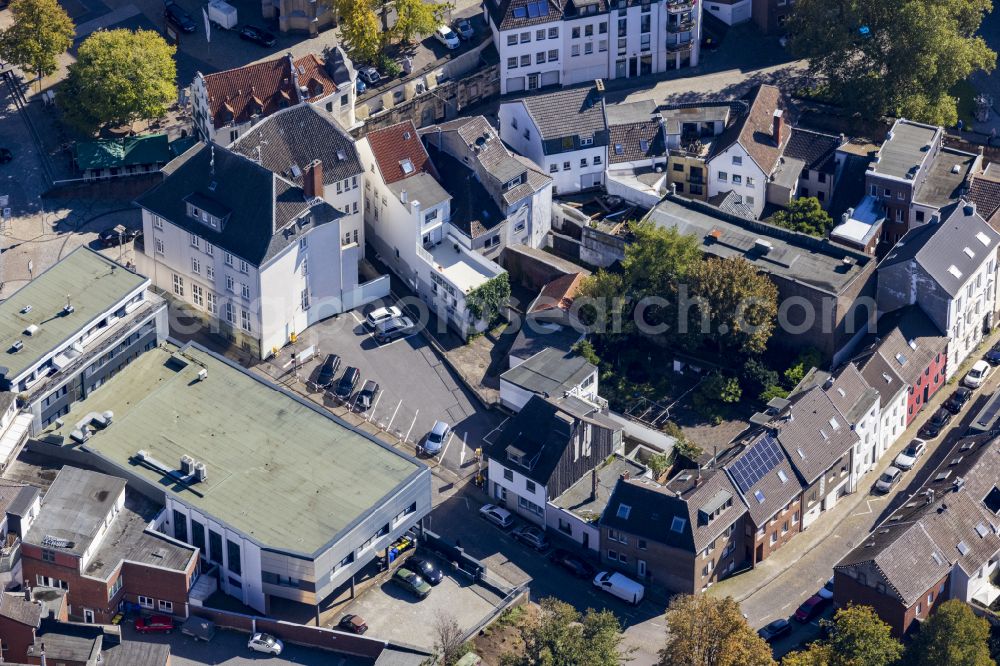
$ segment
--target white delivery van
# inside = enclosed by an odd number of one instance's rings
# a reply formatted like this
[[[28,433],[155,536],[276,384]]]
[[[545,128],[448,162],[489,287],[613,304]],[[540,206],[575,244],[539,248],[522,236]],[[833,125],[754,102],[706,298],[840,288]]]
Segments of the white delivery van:
[[[644,596],[644,586],[641,584],[619,573],[614,573],[604,571],[597,574],[593,580],[593,584],[604,591],[625,601],[634,605],[638,605],[642,600]]]
[[[208,16],[212,24],[223,29],[232,29],[236,27],[238,22],[237,12],[236,8],[221,0],[210,0],[208,7]]]

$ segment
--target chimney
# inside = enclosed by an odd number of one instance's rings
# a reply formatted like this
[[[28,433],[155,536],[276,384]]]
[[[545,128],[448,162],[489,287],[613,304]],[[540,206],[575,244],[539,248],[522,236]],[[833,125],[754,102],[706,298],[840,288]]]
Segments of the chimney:
[[[25,580],[23,585],[24,593],[24,600],[28,602],[32,601],[31,589],[29,585],[29,581]]]
[[[624,481],[628,481],[630,478],[630,472],[627,470],[620,475],[620,480]]]
[[[772,119],[772,137],[777,145],[780,147],[783,139],[784,128],[783,125],[783,111],[780,109],[776,109],[773,114]]]
[[[400,199],[401,203],[406,204],[408,203],[408,195],[406,189],[402,189],[400,193]]]
[[[591,501],[596,501],[598,497],[598,491],[599,487],[598,480],[598,476],[596,468],[591,471],[591,480],[592,484],[591,495]]]
[[[307,166],[303,173],[303,187],[305,198],[311,200],[318,197],[322,199],[323,191],[323,173],[322,162],[319,160],[315,160]]]
[[[47,666],[47,661],[45,651],[45,647],[44,643],[41,643],[40,658],[40,666]]]

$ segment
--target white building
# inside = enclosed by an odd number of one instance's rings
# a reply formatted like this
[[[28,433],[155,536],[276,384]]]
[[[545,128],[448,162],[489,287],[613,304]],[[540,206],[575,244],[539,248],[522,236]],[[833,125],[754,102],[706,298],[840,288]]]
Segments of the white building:
[[[951,378],[995,323],[997,280],[997,250],[1000,234],[978,215],[974,203],[959,203],[944,220],[919,226],[908,231],[878,267],[877,303],[880,314],[916,304],[948,340],[946,377]]]
[[[226,146],[235,141],[260,120],[282,109],[304,103],[313,105],[347,128],[355,126],[356,73],[351,62],[337,46],[330,51],[328,60],[323,61],[312,53],[297,59],[288,55],[206,75],[197,72],[191,86],[192,103],[195,129],[200,139]]]
[[[571,85],[595,79],[616,79],[650,75],[698,64],[701,34],[701,3],[690,0],[663,0],[648,2],[627,0],[485,0],[484,12],[500,56],[501,94],[555,85]]]
[[[563,90],[501,103],[499,111],[500,138],[511,148],[540,166],[542,171],[553,179],[554,193],[565,194],[602,185],[608,158],[608,131],[602,94],[596,87]]]
[[[861,367],[861,373],[867,384],[879,392],[879,406],[877,444],[874,460],[879,461],[898,439],[906,429],[908,386],[882,354],[876,353],[870,356]]]
[[[710,0],[704,3],[704,10],[728,25],[734,25],[752,20],[752,0]]]
[[[349,218],[323,200],[323,166],[319,161],[302,167],[303,188],[247,158],[220,147],[200,143],[165,167],[165,181],[136,200],[142,211],[145,244],[136,262],[158,287],[230,341],[260,358],[268,357],[289,342],[292,335],[329,316],[364,304],[389,293],[387,277],[360,284],[357,267],[363,255],[360,234],[356,237]]]
[[[368,241],[384,262],[426,302],[433,307],[437,315],[464,336],[473,330],[482,330],[487,323],[475,317],[467,306],[466,296],[490,280],[506,274],[500,266],[470,249],[471,239],[461,228],[471,228],[472,220],[453,217],[452,196],[440,185],[438,173],[412,122],[408,121],[370,132],[358,144],[359,155],[366,172],[364,213]]]
[[[879,458],[878,447],[881,410],[880,395],[878,390],[869,385],[855,364],[849,363],[827,382],[824,388],[827,394],[850,428],[858,436],[851,456],[852,464],[849,487],[851,492],[857,491],[859,478],[873,469]]]
[[[496,259],[503,248],[509,245],[525,245],[537,248],[544,246],[551,224],[552,179],[529,160],[512,155],[500,140],[495,131],[483,116],[475,116],[421,129],[420,134],[436,167],[443,186],[451,196],[452,227],[459,232],[462,244],[492,259]]]
[[[541,351],[503,373],[500,378],[500,403],[509,410],[519,412],[533,396],[552,397],[575,396],[593,403],[601,403],[602,399],[598,397],[598,370],[595,366],[573,352],[568,353],[552,348],[548,348]]]

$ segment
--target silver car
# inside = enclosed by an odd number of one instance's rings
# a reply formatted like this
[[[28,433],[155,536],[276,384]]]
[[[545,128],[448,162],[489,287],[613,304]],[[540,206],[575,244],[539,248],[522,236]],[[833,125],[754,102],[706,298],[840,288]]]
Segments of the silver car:
[[[281,654],[283,650],[283,644],[280,640],[269,634],[259,632],[252,635],[248,642],[248,648],[252,651],[276,656]]]
[[[519,541],[539,551],[545,551],[550,545],[543,532],[539,528],[532,526],[521,526],[513,529],[512,536]]]
[[[424,452],[431,455],[439,453],[447,440],[451,432],[450,426],[445,421],[436,421],[426,437],[423,448]]]
[[[886,494],[890,492],[894,486],[898,483],[902,476],[902,471],[896,467],[890,466],[882,474],[875,483],[874,489],[881,494]]]

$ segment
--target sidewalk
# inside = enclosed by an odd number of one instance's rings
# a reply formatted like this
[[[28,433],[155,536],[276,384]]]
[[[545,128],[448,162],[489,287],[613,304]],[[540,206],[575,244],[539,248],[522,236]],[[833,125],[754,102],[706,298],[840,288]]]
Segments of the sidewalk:
[[[855,531],[863,526],[863,533],[857,534],[839,529],[851,516],[871,514],[874,520],[883,509],[869,507],[867,511],[862,510],[865,503],[877,501],[888,505],[908,487],[901,484],[895,493],[877,497],[870,494],[867,489],[882,472],[891,465],[897,454],[915,437],[923,424],[943,403],[950,396],[960,379],[973,363],[1000,338],[1000,328],[988,336],[960,367],[953,377],[952,381],[941,388],[882,458],[877,467],[862,477],[856,492],[842,499],[808,528],[753,569],[717,583],[707,593],[717,597],[731,596],[738,602],[743,602],[762,590],[783,574],[808,566],[803,559],[819,548],[825,548],[824,559],[834,556],[835,563],[871,531],[863,522],[851,526]],[[935,450],[946,441],[945,435],[930,444],[931,448],[909,475],[912,479],[932,457]],[[989,386],[996,389],[997,376],[991,376]],[[832,574],[826,571],[823,580]],[[981,390],[980,396],[988,392]]]

